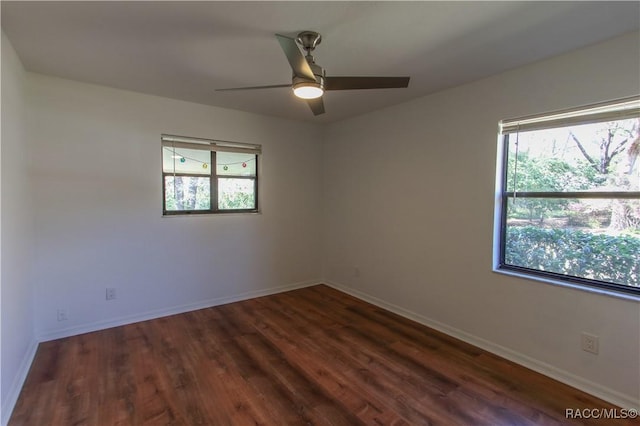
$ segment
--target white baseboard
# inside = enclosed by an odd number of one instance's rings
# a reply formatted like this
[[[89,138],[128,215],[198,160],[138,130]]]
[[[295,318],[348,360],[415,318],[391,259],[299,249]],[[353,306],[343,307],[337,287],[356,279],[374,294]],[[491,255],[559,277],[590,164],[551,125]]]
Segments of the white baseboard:
[[[235,295],[209,299],[187,304],[180,305],[149,311],[143,313],[119,317],[103,321],[96,322],[49,332],[38,334],[38,341],[43,342],[101,330],[148,320],[226,304],[258,297],[270,295],[319,284],[324,281],[318,279],[290,284],[271,288],[247,292]]]
[[[339,283],[325,280],[325,284],[348,294],[412,320],[487,351],[578,389],[623,408],[630,409],[640,409],[640,400],[586,379],[549,364],[540,361],[518,352],[458,329],[403,308]]]
[[[12,383],[6,395],[3,395],[2,405],[0,411],[1,414],[0,423],[3,426],[7,425],[25,381],[36,353],[38,346],[38,342],[34,339],[30,344],[20,365]]]

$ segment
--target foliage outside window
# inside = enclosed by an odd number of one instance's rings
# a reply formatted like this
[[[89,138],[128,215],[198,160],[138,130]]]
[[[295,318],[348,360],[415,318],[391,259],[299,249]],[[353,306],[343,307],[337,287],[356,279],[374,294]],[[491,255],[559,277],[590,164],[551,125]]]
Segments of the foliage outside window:
[[[500,251],[498,268],[612,290],[640,294],[640,97],[550,114],[503,121],[501,125],[502,170],[499,175],[501,224],[499,232]]]
[[[261,150],[261,146],[231,142],[163,135],[162,140],[163,182],[163,213],[167,215],[209,213],[250,212],[258,212],[258,161]]]

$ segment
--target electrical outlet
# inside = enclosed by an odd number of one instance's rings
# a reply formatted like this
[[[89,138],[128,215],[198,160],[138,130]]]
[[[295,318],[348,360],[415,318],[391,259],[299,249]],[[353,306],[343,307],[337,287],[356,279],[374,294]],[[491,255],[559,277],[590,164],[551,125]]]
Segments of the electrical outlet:
[[[584,332],[583,331],[581,340],[582,344],[582,350],[595,354],[599,354],[599,337],[595,335]]]
[[[107,288],[106,291],[106,300],[111,300],[116,299],[116,289],[114,288]]]
[[[360,270],[359,266],[354,266],[353,275],[355,278],[359,278],[360,276]]]
[[[68,320],[68,313],[66,309],[58,309],[57,312],[57,320],[60,321],[64,321]]]

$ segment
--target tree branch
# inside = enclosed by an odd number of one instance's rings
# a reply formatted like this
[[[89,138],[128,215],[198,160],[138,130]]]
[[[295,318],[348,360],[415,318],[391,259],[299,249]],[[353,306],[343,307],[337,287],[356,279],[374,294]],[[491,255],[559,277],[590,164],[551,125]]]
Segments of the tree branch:
[[[600,172],[599,164],[592,159],[586,151],[581,143],[572,132],[568,132],[570,136],[576,144],[583,155],[591,165],[593,167],[597,170],[596,171]]]
[[[626,174],[631,175],[636,161],[640,156],[640,134],[636,138],[631,144],[627,152],[628,157],[627,159],[628,161]]]
[[[623,151],[628,141],[628,139],[626,139],[621,142],[618,145],[612,152],[610,155],[610,158],[612,158]]]

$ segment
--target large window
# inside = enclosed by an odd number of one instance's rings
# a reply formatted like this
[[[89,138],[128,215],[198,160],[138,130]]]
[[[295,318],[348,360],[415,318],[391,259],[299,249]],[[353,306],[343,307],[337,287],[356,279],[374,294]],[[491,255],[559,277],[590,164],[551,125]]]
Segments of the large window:
[[[260,145],[254,145],[167,135],[162,135],[163,185],[163,212],[166,215],[203,213],[258,212],[258,162],[261,151]]]
[[[640,294],[640,98],[634,98],[542,115],[502,121],[500,142],[502,166],[499,172],[499,238],[498,268],[547,278],[631,293]]]

